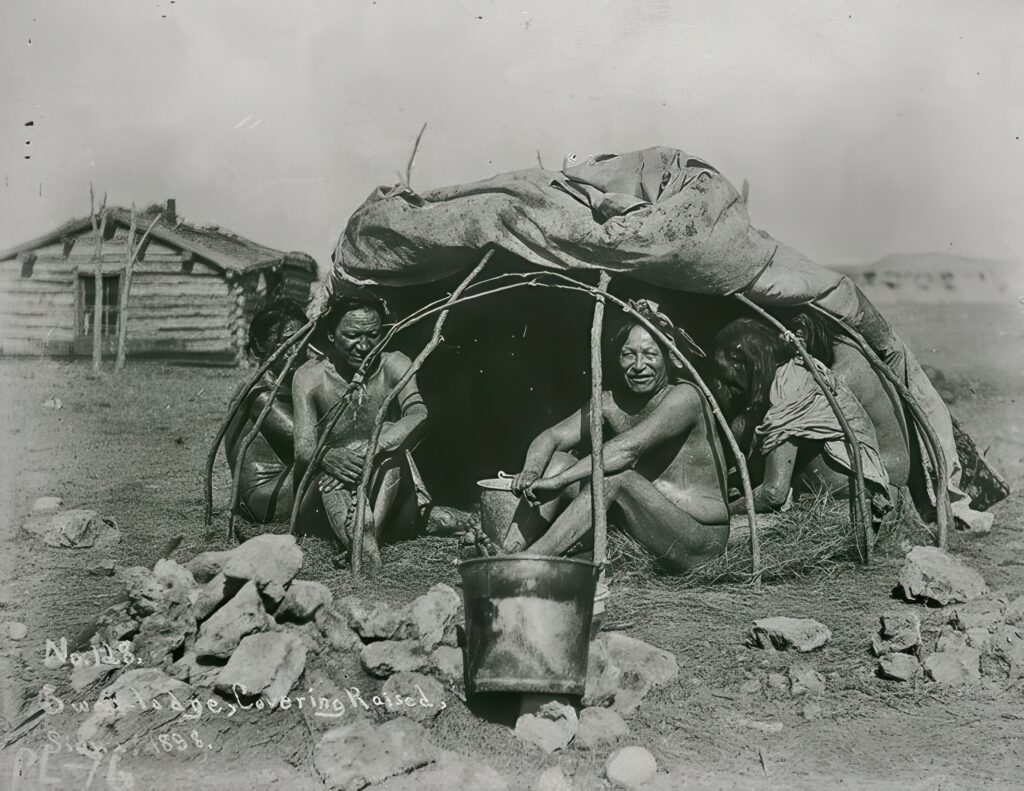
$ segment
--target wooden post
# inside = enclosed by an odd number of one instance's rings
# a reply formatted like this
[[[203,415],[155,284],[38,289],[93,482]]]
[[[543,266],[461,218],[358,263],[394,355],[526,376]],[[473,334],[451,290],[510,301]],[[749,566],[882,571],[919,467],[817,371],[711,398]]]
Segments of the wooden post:
[[[126,355],[126,337],[127,303],[134,262],[134,247],[137,223],[136,207],[133,201],[131,209],[130,224],[127,240],[124,275],[121,281],[119,292],[117,345],[114,369],[116,373],[124,368]]]
[[[119,371],[124,369],[126,362],[127,319],[127,311],[134,266],[142,249],[160,218],[159,214],[152,222],[139,241],[135,244],[136,226],[136,210],[133,202],[128,239],[125,269],[119,292],[118,329],[116,356],[114,370]]]
[[[602,334],[605,305],[604,294],[607,290],[610,280],[608,272],[602,270],[598,287],[600,293],[596,295],[590,336],[591,394],[589,425],[591,440],[591,505],[594,542],[593,561],[602,571],[607,553],[607,517],[604,500],[603,422],[602,351]]]
[[[845,333],[855,341],[872,366],[894,386],[909,410],[916,424],[923,434],[925,448],[933,466],[936,478],[934,490],[936,506],[936,518],[938,531],[937,544],[940,548],[945,548],[948,538],[949,525],[952,520],[952,515],[948,489],[948,470],[941,445],[927,416],[900,377],[884,362],[861,334],[846,322],[830,313],[820,306],[811,303],[812,308],[836,322]]]
[[[107,222],[106,199],[105,194],[99,212],[99,217],[93,209],[94,200],[93,187],[90,183],[91,222],[93,231],[96,236],[93,258],[94,268],[94,303],[92,332],[94,336],[92,362],[93,374],[99,374],[102,364],[103,296],[102,271],[102,251]]]
[[[735,294],[738,300],[753,310],[783,333],[786,338],[797,350],[810,374],[826,398],[841,427],[847,444],[854,474],[854,490],[851,502],[855,522],[861,522],[863,542],[863,561],[870,564],[873,541],[873,525],[871,512],[867,503],[860,443],[848,422],[837,401],[818,371],[811,356],[797,337],[772,315],[741,294]]]
[[[441,332],[449,314],[448,306],[455,303],[488,262],[494,251],[490,250],[452,293],[445,303],[445,307],[438,315],[431,338],[415,359],[406,373],[384,399],[377,413],[369,441],[361,477],[358,486],[355,506],[356,510],[351,541],[351,567],[354,575],[360,575],[362,567],[362,547],[368,496],[368,490],[373,469],[373,460],[378,450],[380,436],[387,411],[399,393],[417,373],[429,356],[441,342]]]

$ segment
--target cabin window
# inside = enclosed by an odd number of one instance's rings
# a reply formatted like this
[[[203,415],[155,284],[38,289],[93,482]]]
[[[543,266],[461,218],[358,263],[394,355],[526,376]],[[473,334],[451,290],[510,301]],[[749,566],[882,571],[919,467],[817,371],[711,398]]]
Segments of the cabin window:
[[[103,274],[102,279],[102,312],[99,323],[102,336],[116,336],[118,322],[120,274]],[[81,336],[92,336],[97,326],[96,315],[96,299],[95,276],[91,274],[79,276],[80,332]]]
[[[33,252],[20,257],[21,263],[21,278],[32,278],[36,256]]]

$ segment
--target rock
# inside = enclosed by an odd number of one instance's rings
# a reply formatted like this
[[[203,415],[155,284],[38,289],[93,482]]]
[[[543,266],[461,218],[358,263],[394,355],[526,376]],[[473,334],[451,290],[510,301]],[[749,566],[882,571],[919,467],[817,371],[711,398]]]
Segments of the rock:
[[[335,650],[350,651],[361,649],[363,644],[358,635],[349,625],[348,618],[329,605],[318,608],[314,616],[314,622],[327,641],[328,645]]]
[[[766,679],[766,690],[770,696],[785,696],[789,694],[790,690],[790,683],[787,676],[777,672],[769,672]]]
[[[105,577],[109,577],[114,576],[117,566],[114,560],[109,558],[100,561],[96,564],[88,569],[87,573],[92,576]]]
[[[320,654],[326,646],[326,642],[321,632],[314,622],[308,622],[303,624],[287,623],[279,627],[279,630],[291,635],[300,640],[305,647],[307,652],[307,656]]]
[[[1005,624],[1011,626],[1020,624],[1024,624],[1024,596],[1020,596],[1009,603],[1004,614],[1004,620]]]
[[[139,621],[130,614],[130,602],[121,602],[107,608],[101,615],[97,621],[97,627],[95,638],[100,642],[109,645],[116,645],[119,641],[128,639],[135,635],[139,628]]]
[[[151,570],[143,567],[127,567],[118,570],[118,577],[126,589],[129,605],[129,612],[133,617],[140,618],[150,615],[162,606],[164,589],[162,584],[155,579]]]
[[[401,716],[376,727],[364,722],[355,722],[328,731],[316,745],[313,756],[314,766],[329,790],[357,791],[369,785],[383,782],[389,778],[408,773],[433,762],[437,757],[422,725]]]
[[[984,596],[952,607],[949,614],[948,622],[961,631],[966,632],[973,629],[982,629],[986,631],[992,631],[1003,622],[1007,604],[1006,598],[1002,596]]]
[[[872,640],[872,647],[876,656],[881,656],[892,653],[918,651],[921,641],[920,620],[916,613],[885,614],[880,617],[881,626],[879,632]]]
[[[820,695],[826,691],[826,682],[824,677],[818,672],[812,668],[790,667],[788,673],[788,677],[790,684],[790,691],[793,696],[810,695]]]
[[[570,780],[561,767],[556,765],[547,768],[541,772],[533,786],[533,791],[572,791],[573,787]]]
[[[981,575],[939,548],[917,546],[907,554],[905,564],[900,574],[898,586],[908,601],[923,600],[942,605],[964,602],[986,595],[989,591]]]
[[[610,755],[605,765],[605,775],[610,782],[617,786],[628,788],[636,788],[653,781],[657,773],[657,764],[653,755],[643,747],[635,746],[630,746],[619,749]]]
[[[430,672],[438,678],[444,685],[464,702],[466,698],[465,689],[464,663],[463,653],[461,649],[443,645],[438,647],[430,654]]]
[[[326,586],[317,582],[296,580],[291,583],[275,613],[275,619],[279,621],[289,621],[301,623],[311,620],[322,606],[329,606],[333,600],[333,595]]]
[[[591,643],[588,664],[588,674],[582,702],[584,706],[597,706],[610,705],[621,713],[628,714],[635,710],[652,687],[667,683],[678,676],[678,665],[674,656],[669,652],[623,634],[614,632],[603,632]]]
[[[778,733],[782,731],[784,727],[782,722],[767,722],[742,718],[736,721],[737,725],[766,733]]]
[[[50,409],[59,410],[63,408],[63,404],[60,398],[50,398],[42,402],[42,407]]]
[[[659,686],[671,682],[677,678],[679,671],[677,660],[672,653],[618,632],[602,632],[596,640],[605,643],[610,660],[624,672],[635,671],[647,677],[653,686]]]
[[[275,583],[281,591],[296,575],[301,568],[303,559],[302,552],[292,535],[260,534],[231,550],[201,553],[186,565],[197,581],[205,582],[222,572],[227,578],[255,582],[258,588],[262,590],[269,587],[273,593]]]
[[[965,645],[961,647],[949,647],[943,650],[932,654],[925,659],[924,666],[926,673],[931,680],[941,684],[958,685],[980,680],[980,651]]]
[[[8,637],[12,640],[19,641],[25,638],[28,632],[26,624],[16,621],[7,622],[7,629]]]
[[[453,791],[459,789],[465,789],[475,791],[507,791],[508,786],[503,777],[490,767],[476,759],[468,759],[449,751],[441,751],[436,761],[409,774],[393,776],[383,783],[375,786],[373,791]]]
[[[898,681],[910,681],[921,673],[921,666],[917,657],[913,654],[901,653],[890,653],[880,656],[878,663],[878,674],[883,678]]]
[[[801,712],[804,720],[811,721],[819,719],[822,715],[822,708],[819,703],[812,701],[807,701],[804,705]]]
[[[406,672],[418,672],[430,669],[429,656],[422,651],[416,643],[409,641],[382,640],[364,645],[360,652],[360,662],[367,673],[378,678],[387,678],[395,673]]]
[[[44,496],[36,498],[30,511],[34,514],[43,514],[55,512],[63,508],[64,504],[63,499],[57,496]]]
[[[610,708],[596,707],[583,708],[579,716],[579,724],[574,744],[584,749],[594,749],[606,743],[612,743],[629,734],[629,728],[621,716]]]
[[[99,694],[89,717],[79,728],[77,733],[79,741],[94,741],[112,747],[166,725],[188,710],[192,694],[190,686],[154,668],[143,668],[125,672]]]
[[[265,612],[255,583],[250,581],[243,586],[236,595],[219,609],[200,626],[194,649],[196,656],[229,657],[244,637],[267,628],[270,619]]]
[[[514,733],[520,740],[538,747],[547,753],[565,749],[577,733],[579,720],[573,707],[556,701],[552,701],[540,707],[536,714],[522,714],[517,720]]]
[[[605,641],[595,640],[590,643],[585,691],[581,701],[583,706],[587,707],[596,706],[607,706],[613,701],[621,679],[622,672],[620,668],[612,663]]]
[[[762,692],[762,686],[760,681],[756,679],[751,679],[744,682],[740,687],[740,691],[745,694],[756,694]]]
[[[113,665],[91,662],[87,663],[83,662],[72,667],[70,678],[71,687],[74,691],[79,692],[99,682],[103,681],[116,669]]]
[[[171,665],[167,672],[173,677],[186,682],[197,688],[213,688],[224,665],[222,661],[211,660],[208,656],[202,660],[192,651],[186,651],[183,656]]]
[[[227,579],[223,573],[219,573],[191,591],[189,595],[189,599],[194,619],[200,623],[208,618],[229,596]]]
[[[831,634],[829,629],[813,619],[780,616],[755,620],[747,644],[761,648],[771,648],[781,650],[792,648],[800,652],[807,652],[820,648],[830,640]]]
[[[105,546],[114,543],[120,538],[116,523],[113,519],[103,517],[89,509],[70,509],[65,511],[56,511],[50,518],[48,527],[42,537],[45,544],[52,547],[77,549],[90,547],[102,542]]]
[[[239,698],[260,698],[265,701],[270,709],[277,708],[282,697],[287,695],[303,671],[306,659],[306,648],[296,636],[278,632],[261,632],[243,638],[218,676],[215,687],[217,691],[229,698],[237,694]]]
[[[403,673],[393,674],[383,685],[382,691],[394,704],[387,707],[389,712],[408,717],[420,723],[431,721],[447,706],[444,702],[444,690],[441,684],[435,679],[419,673]]]
[[[972,509],[963,509],[955,515],[954,524],[959,534],[972,537],[984,536],[991,532],[994,521],[994,514],[990,512],[976,511]]]
[[[1004,625],[996,628],[983,651],[981,658],[981,673],[988,677],[1013,680],[1024,677],[1024,626]]]
[[[148,616],[142,620],[139,631],[134,640],[135,653],[142,660],[142,664],[149,666],[158,666],[164,663],[172,653],[181,647],[190,638],[196,634],[197,626],[190,606],[186,603],[172,603],[165,608]]]
[[[462,596],[447,584],[436,584],[425,594],[414,600],[409,609],[409,615],[414,626],[416,637],[426,651],[431,651],[439,645],[454,647],[458,646],[456,628],[464,624]]]
[[[347,614],[349,624],[364,641],[408,639],[415,636],[415,628],[408,608],[394,608],[383,602],[368,606],[353,597],[348,597],[338,602],[337,608],[343,615]]]

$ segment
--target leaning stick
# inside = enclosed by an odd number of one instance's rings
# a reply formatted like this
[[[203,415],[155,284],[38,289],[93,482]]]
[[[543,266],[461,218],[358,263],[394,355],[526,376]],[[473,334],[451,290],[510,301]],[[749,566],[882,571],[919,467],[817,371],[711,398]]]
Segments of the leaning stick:
[[[236,510],[239,502],[241,475],[245,459],[248,451],[260,432],[281,388],[288,377],[290,372],[300,353],[305,347],[306,342],[315,329],[313,324],[295,345],[286,360],[283,368],[268,396],[267,401],[254,422],[253,426],[244,439],[239,449],[233,473],[228,524],[228,539],[232,540],[235,536],[234,525]]]
[[[736,298],[782,332],[786,340],[796,348],[816,384],[825,396],[841,427],[849,449],[854,475],[854,496],[851,500],[855,519],[862,523],[864,548],[863,559],[865,563],[870,563],[873,540],[873,526],[870,509],[868,510],[860,444],[836,399],[817,369],[812,358],[800,340],[777,319],[742,294],[735,294]]]
[[[607,517],[604,498],[603,422],[602,353],[601,345],[605,303],[603,295],[607,290],[611,276],[605,271],[601,271],[598,289],[600,295],[596,295],[590,337],[591,387],[591,401],[589,419],[591,442],[591,503],[594,538],[593,559],[598,568],[602,569],[606,558],[607,544]]]
[[[118,333],[116,354],[114,370],[119,371],[124,369],[126,361],[127,325],[127,309],[134,269],[140,252],[160,219],[162,215],[158,214],[138,242],[135,244],[136,228],[136,214],[134,203],[132,207],[131,221],[128,239],[128,252],[125,269],[125,273],[119,296],[118,321]]]
[[[846,322],[818,305],[811,303],[811,307],[832,320],[857,343],[862,352],[874,368],[878,371],[894,386],[911,413],[912,417],[925,438],[924,444],[935,471],[936,479],[935,483],[936,517],[938,530],[937,543],[940,548],[946,548],[951,510],[949,499],[946,460],[939,441],[929,420],[915,398],[900,378],[879,356],[866,340],[864,336]]]
[[[377,453],[380,436],[385,418],[390,407],[401,390],[411,381],[430,355],[440,344],[442,330],[449,314],[448,306],[457,301],[462,294],[487,263],[494,253],[493,249],[488,251],[474,268],[452,293],[436,321],[431,338],[415,359],[412,364],[398,383],[385,397],[377,413],[369,441],[360,481],[357,488],[356,511],[352,537],[351,566],[354,575],[360,575],[362,566],[362,550],[363,536],[370,478],[373,470],[373,460]]]
[[[714,417],[718,423],[735,458],[740,475],[750,533],[750,543],[752,562],[752,581],[755,586],[759,586],[761,582],[761,561],[759,537],[757,527],[752,488],[744,456],[740,450],[731,429],[712,392],[696,369],[678,348],[672,339],[627,303],[611,294],[605,294],[605,298],[616,304],[619,308],[642,324],[647,330],[670,350],[684,366],[706,399]],[[565,281],[571,285],[545,285],[552,287],[584,292],[592,294],[598,290],[557,272],[544,272],[543,275]],[[527,276],[519,273],[520,277]]]
[[[292,346],[315,325],[315,319],[308,322],[284,341],[257,369],[229,405],[228,411],[217,432],[206,460],[204,484],[205,509],[204,522],[207,527],[211,524],[213,508],[212,487],[213,472],[218,452],[222,441],[239,408],[254,386],[279,357]]]

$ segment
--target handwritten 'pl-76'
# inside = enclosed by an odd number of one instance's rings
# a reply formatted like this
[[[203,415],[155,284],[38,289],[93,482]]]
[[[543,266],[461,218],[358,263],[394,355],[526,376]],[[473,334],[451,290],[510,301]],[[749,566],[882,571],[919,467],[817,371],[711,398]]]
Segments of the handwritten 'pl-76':
[[[89,770],[81,787],[82,791],[89,791],[92,787],[101,765],[108,756],[106,752],[101,750],[86,754],[79,753],[83,761],[69,759],[57,764],[56,769],[48,761],[56,752],[45,746],[40,754],[27,747],[21,747],[16,754],[12,776],[12,791],[19,791],[26,786],[21,785],[28,777],[33,766],[38,766],[37,783],[27,787],[36,788],[50,786],[62,788],[70,788],[63,776],[64,770],[76,774],[82,770]],[[120,745],[110,753],[105,779],[107,788],[111,791],[133,791],[135,783],[131,773],[118,769],[118,761],[125,748]]]

